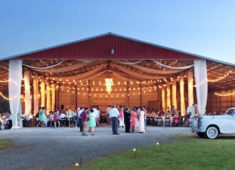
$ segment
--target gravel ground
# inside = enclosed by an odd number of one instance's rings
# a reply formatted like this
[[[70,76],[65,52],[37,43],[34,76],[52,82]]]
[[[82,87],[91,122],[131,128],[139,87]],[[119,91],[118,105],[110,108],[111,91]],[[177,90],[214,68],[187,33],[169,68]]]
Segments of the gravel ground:
[[[169,142],[171,137],[177,135],[186,135],[191,134],[191,128],[169,128],[147,127],[147,133],[143,134],[135,133],[124,133],[124,129],[119,129],[120,135],[112,135],[111,131],[111,127],[97,127],[97,132],[95,136],[87,135],[89,136],[81,136],[81,134],[77,128],[27,128],[11,130],[0,131],[0,140],[7,140],[10,144],[0,151],[0,168],[1,170],[36,169],[64,169],[73,167],[76,162],[79,162],[81,157],[83,163],[96,158],[117,153],[137,147],[154,144],[157,139],[162,139],[162,143]]]

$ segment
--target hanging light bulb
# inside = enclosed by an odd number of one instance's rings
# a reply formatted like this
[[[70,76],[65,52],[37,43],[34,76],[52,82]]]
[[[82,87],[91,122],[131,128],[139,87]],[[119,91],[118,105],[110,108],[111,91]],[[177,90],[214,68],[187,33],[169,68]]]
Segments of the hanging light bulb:
[[[113,82],[112,78],[107,78],[105,79],[106,91],[109,93],[111,93],[112,89]]]

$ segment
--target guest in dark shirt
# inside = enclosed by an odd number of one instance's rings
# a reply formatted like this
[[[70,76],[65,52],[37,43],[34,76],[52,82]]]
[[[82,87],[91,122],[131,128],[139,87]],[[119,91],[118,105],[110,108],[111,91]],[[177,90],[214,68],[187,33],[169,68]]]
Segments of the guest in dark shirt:
[[[127,109],[129,108],[125,108],[124,111],[124,118],[125,128],[125,132],[128,133],[130,132],[130,117],[131,115],[129,110]]]

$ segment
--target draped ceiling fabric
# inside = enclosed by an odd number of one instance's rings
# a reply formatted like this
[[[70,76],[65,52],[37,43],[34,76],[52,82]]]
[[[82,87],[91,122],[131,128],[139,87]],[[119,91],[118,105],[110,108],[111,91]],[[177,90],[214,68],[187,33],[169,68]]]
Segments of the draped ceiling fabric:
[[[189,107],[193,106],[194,102],[194,94],[193,91],[194,91],[193,87],[194,89],[193,84],[193,72],[191,71],[189,71],[188,74],[187,78],[188,76],[188,106],[191,106]]]
[[[170,84],[168,81],[167,86],[167,108],[168,106],[171,111],[171,95]]]
[[[165,93],[165,89],[166,88],[162,87],[162,110],[165,111],[166,107],[166,105],[165,100],[166,102]]]
[[[39,81],[38,76],[34,76],[33,79],[33,88],[34,96],[33,94],[34,104],[34,109],[33,113],[34,115],[38,112],[39,106],[39,88],[38,90],[39,86],[38,88],[39,84]]]
[[[173,79],[172,84],[172,107],[173,105],[176,110],[177,110],[178,106],[177,108],[177,88],[176,79]]]
[[[21,90],[22,72],[22,60],[9,60],[9,80],[8,84],[9,92],[9,99],[10,109],[12,116],[12,128],[20,128],[20,121],[22,121],[20,118],[20,108],[21,110],[20,101]]]
[[[45,80],[43,79],[41,79],[40,87],[41,89],[40,88],[41,92],[41,107],[45,107]]]
[[[24,81],[25,95],[24,99],[25,103],[25,114],[27,115],[31,114],[32,104],[31,97],[30,82],[30,72],[28,71],[24,71]]]
[[[156,80],[160,80],[166,78],[170,76],[175,76],[182,75],[181,73],[192,67],[194,65],[182,66],[175,66],[167,65],[153,59],[152,62],[159,66],[164,67],[163,69],[157,69],[145,66],[141,64],[144,60],[134,62],[118,61],[107,62],[99,61],[87,61],[89,62],[78,61],[81,62],[72,65],[63,61],[59,62],[56,64],[44,67],[31,67],[28,65],[24,66],[29,67],[36,72],[42,74],[50,72],[50,76],[45,76],[50,80],[57,81],[86,80],[90,80],[98,76],[110,74],[124,81],[137,80],[135,81]],[[173,105],[177,110],[177,83],[174,78],[172,81],[172,86],[167,82],[167,86],[162,89],[162,107],[164,111],[169,106],[170,110]],[[49,86],[45,87],[45,80],[41,79],[41,85],[40,83],[41,91],[41,106],[46,106],[47,113],[53,109],[55,105],[55,87],[51,86],[51,89]],[[181,79],[180,84],[180,92],[181,110],[182,114],[185,114],[184,85],[184,80]],[[193,79],[192,72],[189,76],[189,85],[188,89],[189,93],[189,104],[193,104],[193,90],[191,85],[193,85]],[[34,109],[38,109],[37,104],[36,93],[37,93],[35,88],[34,101]]]
[[[46,90],[46,99],[47,103],[46,108],[46,112],[48,115],[51,110],[51,95],[50,90],[51,92],[50,85],[51,84],[47,83]]]
[[[153,60],[154,63],[163,67],[171,69],[178,69],[176,70],[180,69],[185,70],[190,68],[194,66],[194,65],[185,66],[179,67],[175,66],[171,66],[163,64],[162,63],[155,60]]]
[[[154,74],[152,73],[165,75],[172,74],[173,74],[181,72],[183,70],[159,70],[151,68],[146,67],[139,65],[132,65],[131,67],[144,71],[144,72]]]
[[[197,99],[198,108],[200,115],[205,114],[206,110],[206,106],[208,94],[208,88],[207,71],[206,60],[194,60],[194,73],[196,89]]]
[[[75,70],[80,69],[83,67],[88,65],[90,63],[78,63],[80,64],[75,64],[71,66],[67,66],[62,68],[54,68],[46,69],[42,69],[36,70],[39,72],[43,72],[47,73],[45,72],[56,73],[67,72]]]
[[[182,76],[180,76],[180,101],[181,109],[181,113],[184,117],[186,111],[185,108],[185,104],[184,89],[184,77]]]

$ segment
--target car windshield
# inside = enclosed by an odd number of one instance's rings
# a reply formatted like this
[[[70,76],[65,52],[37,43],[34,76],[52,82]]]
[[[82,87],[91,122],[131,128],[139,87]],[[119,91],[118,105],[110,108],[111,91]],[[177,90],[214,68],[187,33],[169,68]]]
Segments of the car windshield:
[[[230,115],[235,115],[235,109],[229,109],[224,113]]]

